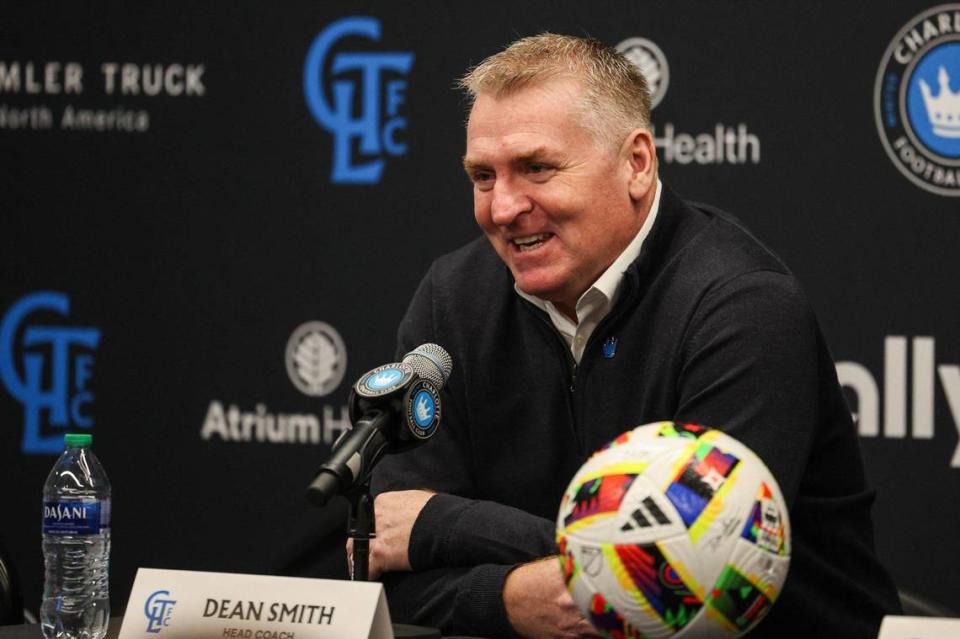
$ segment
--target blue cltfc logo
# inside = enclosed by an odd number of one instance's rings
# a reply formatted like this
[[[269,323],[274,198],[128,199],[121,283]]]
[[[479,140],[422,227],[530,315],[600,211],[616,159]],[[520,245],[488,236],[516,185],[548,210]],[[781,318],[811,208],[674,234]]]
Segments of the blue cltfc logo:
[[[876,123],[885,149],[899,170],[914,183],[932,193],[949,196],[960,196],[960,4],[949,4],[933,8],[915,17],[900,31],[887,49],[876,78],[874,102]]]
[[[340,40],[352,36],[379,42],[381,34],[380,21],[371,17],[354,16],[338,20],[320,32],[309,48],[304,67],[304,92],[310,112],[320,125],[334,135],[334,149],[331,181],[335,183],[358,184],[375,184],[380,181],[385,162],[383,155],[402,156],[407,152],[407,145],[397,135],[407,127],[407,119],[398,115],[400,106],[404,103],[407,81],[395,77],[386,80],[387,75],[406,75],[412,67],[414,56],[412,52],[331,51]]]
[[[66,295],[56,292],[36,292],[21,298],[7,312],[0,322],[0,378],[9,393],[24,406],[23,452],[33,454],[59,454],[62,450],[62,433],[73,427],[89,429],[94,423],[89,411],[94,398],[88,388],[94,362],[92,352],[99,343],[100,331],[94,328],[33,323],[28,320],[36,312],[48,312],[67,317],[69,310],[69,301]],[[61,430],[60,434],[44,434],[50,427]],[[15,360],[18,353],[21,361]]]
[[[146,632],[153,633],[159,633],[163,628],[168,626],[173,609],[173,607],[177,602],[170,598],[170,592],[167,590],[157,590],[148,596],[144,605],[144,612],[148,621]]]

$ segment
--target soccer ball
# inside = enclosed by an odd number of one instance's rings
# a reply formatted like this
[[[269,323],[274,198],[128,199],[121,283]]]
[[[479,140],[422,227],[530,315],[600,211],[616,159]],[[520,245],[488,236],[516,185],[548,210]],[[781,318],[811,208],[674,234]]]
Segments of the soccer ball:
[[[588,459],[572,480],[563,497],[557,521],[557,538],[564,577],[569,591],[587,620],[609,637],[618,639],[663,638],[739,637],[761,620],[777,599],[786,577],[790,558],[790,533],[786,503],[776,482],[762,461],[742,443],[720,431],[692,424],[661,422],[641,426],[616,438]]]

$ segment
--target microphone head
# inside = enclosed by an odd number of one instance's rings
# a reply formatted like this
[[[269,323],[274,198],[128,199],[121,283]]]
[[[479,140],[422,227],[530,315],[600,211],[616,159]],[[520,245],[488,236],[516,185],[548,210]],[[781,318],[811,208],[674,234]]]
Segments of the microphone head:
[[[452,370],[452,359],[445,349],[435,343],[425,343],[405,355],[402,361],[412,367],[417,376],[434,384],[438,389],[444,386]]]

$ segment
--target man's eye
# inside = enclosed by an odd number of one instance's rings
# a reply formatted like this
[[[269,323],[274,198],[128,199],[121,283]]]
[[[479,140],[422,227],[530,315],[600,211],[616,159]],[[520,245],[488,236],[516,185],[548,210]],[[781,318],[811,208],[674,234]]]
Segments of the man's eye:
[[[547,179],[554,171],[554,167],[545,164],[537,163],[531,163],[526,166],[526,173],[536,179]]]
[[[489,186],[494,181],[494,174],[490,171],[475,171],[470,174],[471,181],[477,186],[481,188]]]

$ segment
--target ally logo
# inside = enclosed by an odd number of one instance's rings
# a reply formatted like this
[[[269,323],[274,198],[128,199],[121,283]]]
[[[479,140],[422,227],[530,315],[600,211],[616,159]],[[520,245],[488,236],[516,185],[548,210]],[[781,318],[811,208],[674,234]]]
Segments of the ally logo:
[[[335,21],[318,34],[309,48],[305,62],[303,81],[305,97],[310,112],[320,125],[334,135],[333,164],[330,180],[334,183],[368,185],[380,182],[385,163],[384,156],[403,156],[407,150],[407,144],[399,140],[398,133],[406,128],[407,120],[399,114],[400,106],[404,103],[407,81],[396,76],[405,76],[411,69],[414,59],[413,52],[348,50],[334,51],[334,47],[346,37],[358,37],[377,42],[381,36],[380,20],[371,17],[353,16]]]
[[[99,344],[100,330],[88,327],[64,326],[29,322],[30,315],[39,312],[50,312],[63,316],[69,315],[69,298],[60,292],[41,291],[29,294],[15,302],[0,321],[0,378],[9,393],[24,406],[24,421],[22,452],[30,454],[59,454],[62,450],[62,433],[71,427],[90,429],[94,424],[88,410],[94,398],[87,386],[92,375],[93,359],[92,351]],[[59,434],[44,434],[48,427],[61,430]]]

